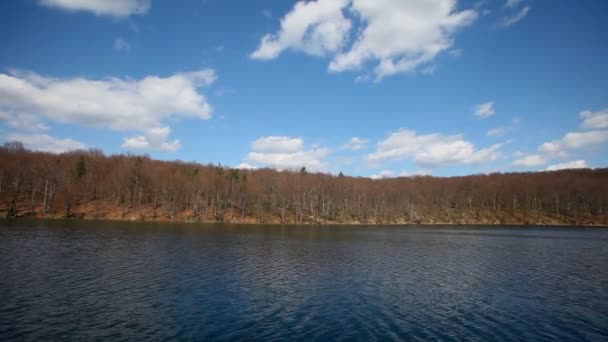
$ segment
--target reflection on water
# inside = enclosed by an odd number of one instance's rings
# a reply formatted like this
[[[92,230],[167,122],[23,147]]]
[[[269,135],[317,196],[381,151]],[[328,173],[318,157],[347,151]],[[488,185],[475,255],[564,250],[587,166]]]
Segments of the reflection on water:
[[[0,340],[22,339],[39,340],[88,340],[98,338],[119,340],[197,339],[202,340],[366,340],[381,339],[436,340],[604,340],[608,339],[608,229],[592,228],[368,227],[306,227],[154,224],[63,221],[17,221],[0,223]]]

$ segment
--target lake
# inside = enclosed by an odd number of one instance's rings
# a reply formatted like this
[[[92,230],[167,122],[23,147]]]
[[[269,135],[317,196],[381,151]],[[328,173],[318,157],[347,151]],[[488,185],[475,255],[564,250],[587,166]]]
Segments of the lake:
[[[608,337],[608,228],[470,227],[249,226],[154,223],[0,220],[0,340],[212,340],[361,340],[437,340],[606,341]]]

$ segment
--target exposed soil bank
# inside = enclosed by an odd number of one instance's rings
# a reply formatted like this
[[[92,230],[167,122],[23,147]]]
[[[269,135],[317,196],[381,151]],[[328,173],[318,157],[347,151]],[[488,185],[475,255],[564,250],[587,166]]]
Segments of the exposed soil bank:
[[[389,225],[393,224],[440,225],[551,225],[586,226],[608,226],[608,220],[604,218],[591,217],[580,215],[575,218],[552,216],[545,213],[505,210],[501,211],[455,210],[447,211],[434,215],[423,215],[412,217],[405,217],[395,220],[383,220],[379,218],[370,217],[363,220],[348,219],[340,220],[334,220],[316,217],[308,217],[298,222],[294,215],[286,215],[283,219],[278,215],[267,215],[260,217],[256,217],[248,215],[242,216],[237,211],[225,210],[219,218],[216,214],[209,212],[202,212],[196,215],[190,210],[176,211],[174,216],[164,210],[146,207],[136,208],[123,208],[119,206],[99,201],[91,201],[71,208],[69,213],[57,211],[43,213],[41,208],[30,208],[23,202],[18,203],[16,212],[11,216],[19,218],[62,219],[69,218],[91,220],[129,221],[152,222],[185,222],[218,223],[267,224],[321,224],[334,225],[339,224],[358,225]],[[7,217],[6,205],[1,203],[0,217]]]

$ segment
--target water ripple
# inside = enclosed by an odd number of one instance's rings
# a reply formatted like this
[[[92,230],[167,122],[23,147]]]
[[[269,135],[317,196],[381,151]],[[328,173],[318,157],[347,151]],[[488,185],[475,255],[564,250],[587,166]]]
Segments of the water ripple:
[[[370,227],[261,227],[43,221],[6,221],[0,227],[0,340],[192,340],[335,341],[434,340],[459,341],[516,340],[535,341],[607,341],[608,337],[608,229],[436,227],[424,228]]]

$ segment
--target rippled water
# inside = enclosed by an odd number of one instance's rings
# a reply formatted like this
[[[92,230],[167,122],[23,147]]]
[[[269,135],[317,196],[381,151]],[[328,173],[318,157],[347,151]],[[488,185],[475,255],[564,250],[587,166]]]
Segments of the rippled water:
[[[288,227],[209,225],[185,225],[59,221],[0,221],[0,340],[88,340],[104,338],[114,340],[373,340],[520,340],[524,341],[581,340],[608,340],[608,228],[357,227]]]

